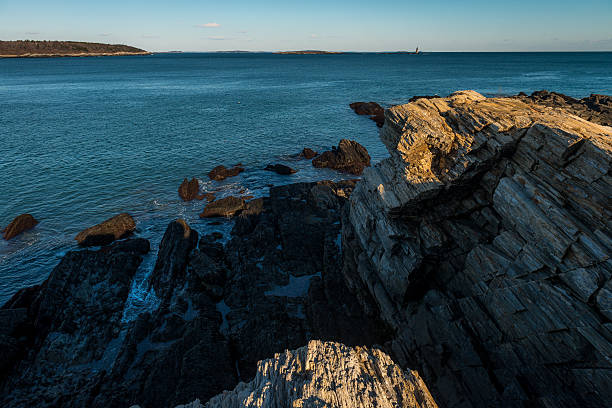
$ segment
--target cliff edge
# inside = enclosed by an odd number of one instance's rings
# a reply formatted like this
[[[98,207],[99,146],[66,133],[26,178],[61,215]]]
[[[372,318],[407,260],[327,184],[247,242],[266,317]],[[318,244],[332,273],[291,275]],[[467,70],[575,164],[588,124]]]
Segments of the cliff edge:
[[[397,362],[419,369],[436,400],[443,406],[602,406],[612,400],[612,338],[610,321],[612,317],[612,242],[610,223],[612,128],[586,121],[565,111],[514,98],[486,98],[474,91],[462,91],[445,98],[424,99],[387,109],[381,138],[392,156],[366,171],[350,198],[350,208],[343,224],[344,274],[348,282],[365,283],[381,310],[381,315],[397,332],[389,345]]]

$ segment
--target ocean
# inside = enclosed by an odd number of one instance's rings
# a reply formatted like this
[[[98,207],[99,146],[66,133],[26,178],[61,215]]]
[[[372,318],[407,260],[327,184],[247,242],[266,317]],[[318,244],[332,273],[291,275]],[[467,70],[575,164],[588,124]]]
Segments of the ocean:
[[[121,212],[129,212],[137,220],[137,235],[151,240],[152,248],[156,248],[169,221],[182,217],[201,234],[219,230],[227,236],[232,224],[215,225],[198,217],[205,202],[182,203],[176,191],[184,177],[197,177],[205,190],[218,191],[218,197],[231,194],[267,195],[269,185],[348,177],[331,171],[311,168],[310,162],[293,157],[305,146],[323,152],[343,138],[356,140],[368,149],[374,163],[387,156],[374,122],[354,114],[347,105],[355,101],[376,101],[385,106],[404,103],[412,96],[436,94],[444,96],[457,90],[473,89],[487,96],[504,95],[547,89],[580,98],[593,93],[612,94],[612,53],[465,53],[298,55],[207,53],[160,54],[134,57],[0,59],[0,226],[5,226],[17,215],[30,212],[41,222],[36,228],[9,241],[0,240],[0,305],[18,289],[42,282],[67,251],[76,248],[74,237],[79,231]],[[136,306],[147,303],[144,280],[155,262],[154,250],[142,264],[132,295]],[[218,164],[232,165],[240,162],[247,170],[238,177],[212,183],[205,175]],[[283,163],[300,170],[292,176],[283,176],[262,170],[268,163]]]

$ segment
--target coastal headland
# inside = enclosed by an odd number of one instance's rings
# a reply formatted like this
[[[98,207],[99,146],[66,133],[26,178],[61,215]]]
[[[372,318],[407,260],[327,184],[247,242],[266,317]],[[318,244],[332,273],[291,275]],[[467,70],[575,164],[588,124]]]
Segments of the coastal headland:
[[[27,58],[60,57],[77,57],[100,56],[119,56],[142,55],[150,55],[150,52],[131,46],[119,44],[110,44],[68,41],[45,41],[23,40],[15,41],[0,41],[0,58]]]

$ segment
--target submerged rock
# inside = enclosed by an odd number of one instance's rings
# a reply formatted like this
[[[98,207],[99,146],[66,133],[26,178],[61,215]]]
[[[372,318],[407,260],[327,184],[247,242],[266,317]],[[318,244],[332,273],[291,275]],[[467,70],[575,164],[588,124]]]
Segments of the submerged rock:
[[[376,300],[382,316],[397,333],[389,345],[399,365],[418,368],[441,406],[605,406],[612,398],[610,321],[602,312],[610,303],[597,301],[612,277],[610,255],[612,251],[610,192],[612,187],[609,175],[612,158],[612,130],[569,114],[565,108],[551,108],[523,98],[486,98],[474,91],[463,91],[446,98],[424,99],[388,109],[381,137],[392,157],[367,170],[350,197],[350,212],[343,225],[345,279],[363,284]]]
[[[405,371],[392,361],[390,357],[380,350],[363,347],[348,347],[340,343],[316,341],[310,341],[307,346],[277,354],[272,358],[259,362],[255,378],[248,383],[241,383],[232,391],[227,391],[213,398],[206,404],[206,408],[231,408],[256,407],[260,408],[287,407],[327,407],[350,408],[356,407],[405,408],[433,408],[437,406],[425,384],[416,371],[409,370]],[[182,408],[204,406],[196,402]]]
[[[323,153],[312,161],[313,166],[319,168],[331,168],[339,171],[356,175],[360,175],[365,167],[370,166],[370,157],[365,147],[354,141],[342,139],[337,147]]]
[[[211,180],[221,181],[229,177],[233,177],[239,174],[245,170],[239,164],[229,169],[222,165],[217,166],[210,171],[208,175]]]
[[[179,187],[178,193],[182,200],[187,202],[195,199],[202,200],[206,195],[199,195],[199,185],[198,180],[194,177],[189,182],[187,178],[185,178]]]
[[[308,160],[312,159],[317,156],[318,153],[315,151],[309,148],[304,148],[300,154],[300,156]]]
[[[80,246],[97,246],[106,245],[118,239],[124,238],[132,233],[135,229],[136,224],[133,218],[128,213],[122,213],[80,232],[75,238]]]
[[[265,170],[274,172],[281,175],[288,175],[293,174],[297,172],[298,171],[288,166],[281,164],[271,164],[266,166]]]
[[[5,240],[9,240],[22,233],[23,232],[33,228],[39,223],[31,214],[23,214],[18,216],[7,226],[2,230],[3,237]]]
[[[203,211],[200,215],[200,218],[225,217],[231,217],[242,211],[245,207],[245,200],[246,199],[232,196],[231,196],[213,201],[206,205]]]

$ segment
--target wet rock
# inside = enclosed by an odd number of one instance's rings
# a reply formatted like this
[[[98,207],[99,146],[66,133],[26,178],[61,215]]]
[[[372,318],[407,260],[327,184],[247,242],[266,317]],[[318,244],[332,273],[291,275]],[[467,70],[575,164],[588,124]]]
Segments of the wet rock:
[[[131,288],[132,279],[145,254],[149,249],[148,241],[141,239],[123,241],[97,251],[86,250],[68,252],[42,284],[19,292],[0,310],[0,319],[13,328],[4,335],[13,340],[11,356],[19,360],[3,367],[8,377],[0,383],[0,405],[4,407],[39,406],[85,406],[97,387],[100,368],[107,368],[107,346],[118,340],[125,301]]]
[[[202,196],[203,198],[207,200],[207,202],[211,202],[215,200],[216,199],[216,195],[213,193],[204,193]]]
[[[356,175],[360,175],[365,167],[370,167],[370,157],[365,147],[354,141],[342,139],[337,147],[323,153],[312,161],[313,166],[319,168],[331,168],[339,171]]]
[[[230,196],[209,203],[204,209],[202,213],[200,214],[200,218],[225,217],[231,217],[242,211],[245,207],[245,200],[242,198]]]
[[[359,115],[367,115],[376,123],[378,127],[382,127],[384,124],[384,109],[378,104],[374,102],[355,102],[348,105]]]
[[[609,175],[612,152],[612,130],[568,113],[566,107],[576,103],[558,95],[535,95],[543,104],[521,98],[486,98],[474,91],[463,91],[446,98],[422,99],[388,109],[380,136],[392,156],[366,171],[350,197],[350,210],[343,225],[343,274],[350,288],[362,284],[375,299],[383,317],[397,334],[388,344],[398,364],[419,369],[437,401],[444,406],[600,406],[612,399],[609,324],[606,285],[612,275],[609,255],[612,251],[609,192],[612,188]]]
[[[80,232],[75,238],[80,246],[97,246],[106,245],[118,239],[124,238],[132,233],[135,229],[135,221],[128,213],[122,213]]]
[[[189,182],[186,177],[178,188],[178,193],[182,200],[187,202],[196,199],[201,200],[207,196],[205,195],[199,195],[199,184],[197,178],[192,178]]]
[[[248,383],[240,383],[233,391],[225,392],[213,398],[206,404],[206,408],[273,407],[281,406],[292,407],[378,407],[433,408],[437,406],[427,387],[417,372],[410,370],[404,371],[381,350],[362,347],[348,347],[342,344],[332,342],[310,341],[307,346],[277,354],[272,358],[259,362],[255,379]],[[203,406],[196,402],[188,406],[193,408]]]
[[[210,171],[208,175],[211,180],[221,181],[229,177],[233,177],[239,174],[244,171],[244,168],[239,164],[231,168],[227,168],[222,165],[217,166]]]
[[[308,160],[312,159],[317,156],[318,153],[315,151],[309,148],[304,148],[300,154],[300,156]]]
[[[22,233],[23,232],[33,228],[39,223],[32,215],[28,214],[23,214],[18,216],[7,226],[2,230],[3,237],[5,240],[9,240]]]
[[[264,170],[271,171],[281,175],[289,175],[293,174],[297,172],[298,171],[288,166],[281,164],[268,164]]]

